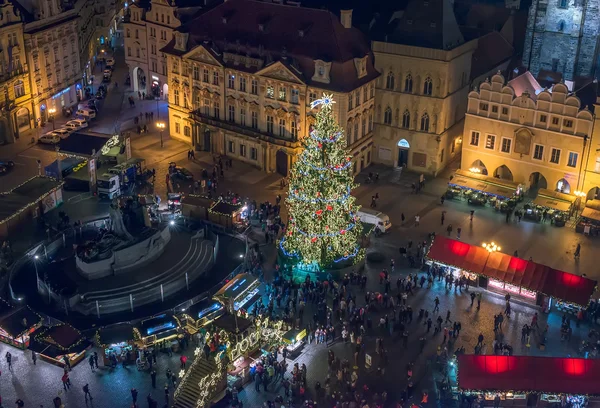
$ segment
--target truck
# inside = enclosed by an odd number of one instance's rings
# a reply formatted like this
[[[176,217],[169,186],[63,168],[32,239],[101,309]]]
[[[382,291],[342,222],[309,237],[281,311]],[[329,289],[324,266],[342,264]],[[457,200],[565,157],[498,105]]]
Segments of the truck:
[[[97,177],[97,192],[99,197],[102,198],[106,197],[107,198],[112,199],[121,195],[122,194],[121,189],[122,185],[121,184],[119,175],[109,173],[105,173]]]

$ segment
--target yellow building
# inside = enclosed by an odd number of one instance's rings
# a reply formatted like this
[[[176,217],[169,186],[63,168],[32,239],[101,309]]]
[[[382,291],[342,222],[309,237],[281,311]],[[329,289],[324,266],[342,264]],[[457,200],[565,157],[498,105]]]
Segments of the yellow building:
[[[268,172],[276,172],[286,176],[294,159],[300,152],[302,138],[306,137],[315,118],[315,111],[310,109],[310,103],[325,93],[332,94],[337,102],[334,109],[337,122],[347,130],[347,139],[353,155],[355,174],[371,163],[376,71],[368,43],[363,35],[352,26],[352,11],[341,12],[341,21],[328,11],[249,0],[229,0],[208,11],[176,30],[174,40],[161,50],[167,55],[167,70],[169,90],[169,121],[171,137],[190,143],[197,149],[242,160]]]
[[[411,0],[403,12],[392,15],[387,34],[372,43],[376,68],[382,74],[377,82],[375,126],[375,161],[395,167],[403,166],[420,173],[436,175],[461,149],[463,122],[471,80],[476,83],[480,76],[490,74],[506,67],[514,51],[510,43],[497,32],[489,33],[479,38],[469,30],[464,35],[456,20],[452,2],[448,0]],[[495,48],[495,53],[486,52],[490,48]]]
[[[27,63],[23,31],[23,24],[24,18],[22,10],[18,4],[7,1],[0,5],[0,53],[0,108],[3,113],[0,117],[0,144],[12,142],[33,126],[33,122],[31,98],[31,90],[29,80],[29,67]]]
[[[543,89],[528,72],[506,83],[504,76],[498,74],[482,84],[478,90],[469,92],[461,164],[463,169],[473,169],[488,175],[518,182],[528,187],[536,187],[571,193],[584,188],[582,176],[587,152],[587,140],[592,133],[593,115],[587,108],[582,108],[579,98],[569,92],[565,84],[556,84],[549,90]]]

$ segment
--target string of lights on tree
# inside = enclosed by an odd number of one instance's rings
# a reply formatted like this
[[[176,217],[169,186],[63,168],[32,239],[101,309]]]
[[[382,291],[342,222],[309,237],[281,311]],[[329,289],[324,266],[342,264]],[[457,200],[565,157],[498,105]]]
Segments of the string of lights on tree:
[[[280,248],[286,256],[297,258],[304,264],[317,264],[323,267],[339,262],[351,259],[357,261],[365,255],[359,244],[361,230],[358,218],[356,214],[359,208],[355,203],[355,198],[349,193],[356,187],[353,181],[351,156],[346,149],[346,140],[333,115],[333,106],[335,102],[332,96],[323,94],[322,98],[312,102],[311,108],[319,110],[316,116],[315,128],[304,142],[304,149],[295,163],[290,174],[289,193],[286,200],[290,215],[286,234],[280,242]]]

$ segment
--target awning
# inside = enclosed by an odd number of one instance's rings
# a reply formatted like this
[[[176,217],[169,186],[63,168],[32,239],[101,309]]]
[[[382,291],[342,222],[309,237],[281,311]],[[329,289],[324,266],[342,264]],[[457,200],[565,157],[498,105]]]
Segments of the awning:
[[[581,214],[581,217],[586,218],[597,221],[600,221],[600,211],[598,210],[593,209],[586,206],[583,210]]]
[[[533,291],[539,292],[543,290],[545,280],[550,268],[544,265],[539,264],[498,252],[494,252],[490,254],[482,274],[491,278],[497,279],[515,286],[521,286]]]
[[[437,236],[432,245],[427,256],[431,260],[459,268],[472,273],[481,274],[483,270],[489,254],[487,250],[481,247],[472,245],[459,241],[446,238],[442,236]]]
[[[600,375],[600,360],[592,359],[515,356],[469,355],[461,354],[458,358],[458,385],[461,390],[486,391],[537,392],[552,394],[575,394],[596,395],[600,394],[600,387],[597,380]]]
[[[455,176],[448,184],[452,186],[456,186],[462,188],[470,189],[472,190],[481,191],[485,190],[487,184],[481,181],[464,177],[459,177]]]
[[[560,211],[567,212],[570,210],[572,204],[570,202],[559,200],[553,198],[538,196],[533,202],[533,204],[543,207],[552,209]]]
[[[585,207],[600,211],[600,200],[593,199],[595,200],[589,200],[585,203]]]
[[[510,198],[514,196],[516,193],[516,188],[491,184],[487,184],[485,189],[484,192],[490,194],[506,198]]]
[[[434,241],[427,256],[430,260],[461,269],[466,271],[502,281],[517,286],[537,292],[571,303],[583,306],[587,306],[596,286],[596,281],[583,277],[551,268],[545,265],[529,261],[499,252],[490,253],[483,248],[441,236],[437,236]]]
[[[516,188],[502,183],[497,183],[485,180],[455,174],[455,176],[447,183],[451,186],[473,190],[506,198],[510,198],[516,194]],[[509,182],[507,183],[514,184]]]
[[[571,203],[575,203],[573,202],[577,201],[578,197],[573,195],[545,189],[539,189],[538,192],[538,197],[543,196],[541,197],[553,198],[557,200],[570,202]]]

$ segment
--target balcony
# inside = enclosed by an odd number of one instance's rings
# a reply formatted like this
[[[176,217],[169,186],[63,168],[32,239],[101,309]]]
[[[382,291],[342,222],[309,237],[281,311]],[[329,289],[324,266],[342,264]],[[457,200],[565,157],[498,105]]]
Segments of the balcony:
[[[203,113],[199,110],[195,110],[190,113],[190,118],[198,122],[232,132],[274,144],[291,148],[299,147],[299,144],[297,140],[292,140],[286,139],[270,134],[264,133],[259,130],[244,126],[222,119],[217,119]]]
[[[20,75],[22,75],[27,73],[27,69],[23,67],[19,67],[8,72],[3,72],[5,73],[0,74],[0,82],[4,82],[9,80]]]

